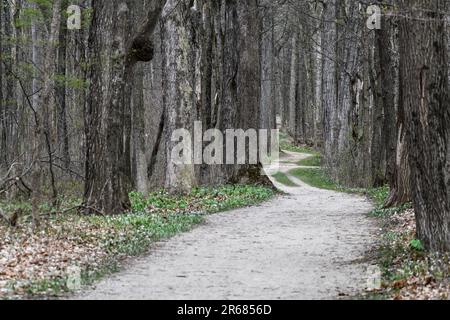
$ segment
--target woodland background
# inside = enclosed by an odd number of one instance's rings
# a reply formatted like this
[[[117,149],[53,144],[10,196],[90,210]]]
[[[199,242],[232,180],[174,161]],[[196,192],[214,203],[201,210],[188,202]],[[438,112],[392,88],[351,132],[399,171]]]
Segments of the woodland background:
[[[172,193],[187,193],[195,187],[260,182],[258,168],[251,166],[175,166],[167,156],[172,148],[171,133],[178,128],[193,129],[194,121],[202,121],[205,128],[276,129],[277,115],[281,118],[282,129],[292,137],[295,145],[312,147],[323,155],[323,164],[334,181],[340,185],[355,188],[390,186],[390,197],[384,205],[390,207],[412,202],[417,224],[417,236],[428,250],[447,252],[450,248],[450,124],[448,52],[450,40],[448,0],[411,0],[357,1],[335,0],[311,1],[279,0],[170,0],[166,1],[100,0],[2,0],[0,7],[0,196],[7,201],[19,198],[31,200],[33,224],[38,227],[43,216],[39,204],[46,202],[57,208],[65,196],[76,195],[84,200],[78,209],[85,214],[118,215],[130,209],[129,193],[134,190],[144,194],[163,188]],[[82,29],[68,31],[66,7],[78,4],[82,9]],[[366,7],[375,4],[382,9],[382,28],[368,29]],[[11,216],[2,212],[3,219],[10,223]]]

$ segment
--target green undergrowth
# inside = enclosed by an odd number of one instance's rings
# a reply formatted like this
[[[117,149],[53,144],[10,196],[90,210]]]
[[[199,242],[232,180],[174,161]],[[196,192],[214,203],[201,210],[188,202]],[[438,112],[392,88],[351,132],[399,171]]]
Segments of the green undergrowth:
[[[389,194],[389,187],[387,186],[376,188],[351,188],[340,185],[336,183],[325,168],[318,167],[316,168],[299,168],[291,170],[289,174],[293,175],[307,184],[313,187],[321,189],[355,194],[364,195],[368,197],[374,204],[375,208],[370,214],[371,216],[380,217],[400,212],[412,207],[408,204],[399,208],[384,208],[384,205]]]
[[[281,150],[287,151],[290,152],[301,153],[312,154],[316,154],[316,152],[313,148],[306,146],[297,146],[289,143],[285,143],[281,142],[280,145]]]
[[[313,187],[321,189],[336,191],[342,191],[343,189],[334,183],[332,179],[328,175],[325,169],[319,168],[298,168],[290,171],[289,174],[301,180],[305,183]]]
[[[98,254],[102,260],[82,265],[82,283],[87,286],[108,274],[119,271],[122,259],[132,256],[138,256],[144,254],[155,241],[168,238],[180,233],[188,231],[204,221],[206,215],[261,203],[275,196],[276,192],[273,188],[253,185],[232,185],[213,188],[196,188],[186,195],[171,195],[164,191],[152,193],[146,196],[135,192],[130,193],[132,208],[130,212],[114,216],[104,216],[98,215],[90,216],[78,215],[73,210],[69,210],[64,214],[54,214],[45,216],[46,221],[41,231],[34,235],[50,242],[63,239],[72,244],[74,248],[95,248],[91,255]],[[66,275],[53,276],[51,272],[46,276],[34,279],[31,273],[30,278],[20,284],[10,281],[7,286],[12,292],[11,296],[24,297],[22,296],[39,297],[58,296],[69,292]],[[8,203],[4,202],[0,204],[5,212],[22,208],[29,210],[29,203],[25,202]],[[17,233],[17,237],[26,239],[29,235],[28,219],[23,219],[19,228],[10,231]],[[47,269],[64,268],[64,264],[60,266],[56,266],[49,260],[48,264],[41,265],[40,271]],[[78,204],[81,200],[72,200],[62,204],[62,210],[71,208],[74,204]],[[74,261],[80,261],[86,257],[87,249],[79,257],[77,252],[70,258]],[[47,210],[50,206],[42,205],[41,210]],[[34,247],[29,247],[31,253]],[[0,293],[2,288],[0,284]]]
[[[187,195],[171,195],[164,191],[153,193],[146,197],[138,193],[131,193],[130,197],[132,201],[132,209],[136,212],[145,211],[165,213],[179,213],[202,214],[213,213],[256,204],[271,198],[274,194],[274,190],[268,187],[248,185],[233,185],[214,188],[197,188]]]
[[[276,181],[288,187],[296,187],[297,185],[289,179],[289,177],[285,174],[281,172],[279,172],[273,175],[273,176]]]
[[[380,267],[382,274],[382,287],[366,296],[367,299],[402,299],[405,293],[409,291],[414,292],[417,288],[426,287],[428,281],[439,281],[449,276],[448,262],[445,268],[440,257],[436,259],[433,255],[426,252],[422,242],[416,238],[413,226],[415,225],[413,213],[411,209],[411,204],[407,204],[397,207],[385,208],[384,205],[389,195],[389,187],[371,190],[368,193],[375,205],[375,209],[369,215],[376,219],[381,229],[381,238],[374,258],[376,263]]]
[[[320,154],[316,153],[315,152],[312,156],[305,159],[301,160],[297,163],[297,165],[307,167],[320,167],[322,164],[322,157]]]
[[[382,285],[380,289],[365,294],[364,299],[394,299],[398,300],[405,299],[449,299],[448,282],[450,275],[450,264],[449,255],[426,252],[423,242],[416,238],[415,227],[415,218],[412,204],[408,203],[395,207],[386,208],[385,204],[390,195],[390,190],[388,186],[384,187],[366,190],[365,192],[373,202],[375,207],[370,216],[376,219],[381,231],[380,240],[372,261],[380,267],[382,275]]]
[[[173,236],[181,232],[189,231],[194,226],[202,222],[204,217],[194,214],[182,214],[170,213],[162,215],[155,213],[151,214],[146,212],[139,212],[122,215],[105,217],[94,216],[86,218],[88,222],[97,227],[112,230],[111,234],[104,237],[101,244],[104,249],[110,254],[117,255],[128,255],[135,256],[141,254],[147,250],[149,244],[155,241]]]

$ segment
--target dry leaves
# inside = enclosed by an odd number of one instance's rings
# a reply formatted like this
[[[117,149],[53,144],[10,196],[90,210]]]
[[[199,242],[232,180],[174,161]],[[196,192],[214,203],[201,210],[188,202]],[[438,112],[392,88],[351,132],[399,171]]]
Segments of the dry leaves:
[[[403,235],[391,241],[389,245],[393,248],[406,248],[402,251],[396,251],[397,255],[393,261],[389,269],[392,274],[400,275],[401,279],[385,284],[388,295],[395,300],[448,300],[450,297],[450,268],[449,257],[446,255],[438,255],[416,252],[410,249],[411,240],[415,239],[416,229],[414,210],[407,210],[399,214],[392,215],[387,223],[387,231],[393,234],[398,234]]]
[[[100,229],[96,226],[75,218],[67,220],[50,221],[45,230],[35,233],[28,227],[21,227],[17,229],[13,229],[0,225],[0,298],[12,294],[23,293],[31,283],[52,279],[64,279],[68,268],[75,266],[81,267],[94,265],[108,256],[98,244],[98,240],[110,231]]]

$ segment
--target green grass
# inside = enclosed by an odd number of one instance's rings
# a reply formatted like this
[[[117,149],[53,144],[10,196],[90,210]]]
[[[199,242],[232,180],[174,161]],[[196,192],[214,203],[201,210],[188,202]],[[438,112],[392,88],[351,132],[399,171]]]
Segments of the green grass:
[[[311,167],[320,167],[322,163],[322,156],[319,154],[315,153],[314,155],[305,159],[301,160],[296,164],[300,166]]]
[[[380,218],[385,218],[393,215],[402,213],[406,210],[411,208],[411,204],[406,204],[404,205],[399,207],[385,208],[381,206],[382,207],[376,207],[370,214],[371,217]]]
[[[54,279],[35,281],[30,283],[27,288],[27,293],[32,296],[37,294],[48,293],[55,296],[63,294],[69,292],[69,291],[66,285],[67,282],[66,279],[58,278]]]
[[[310,169],[304,168],[300,168],[296,169],[290,170],[290,174],[296,177],[304,182],[310,186],[322,189],[337,191],[341,191],[341,188],[334,183],[326,173],[325,169],[319,168]]]
[[[281,172],[278,173],[273,175],[276,181],[286,186],[291,187],[296,187],[297,185],[289,179],[289,177],[285,174]]]
[[[144,253],[152,242],[171,237],[179,233],[189,231],[196,225],[203,222],[204,218],[199,215],[168,214],[167,216],[142,212],[143,213],[134,213],[116,216],[104,217],[89,217],[87,218],[90,223],[99,227],[113,231],[102,240],[101,244],[109,255],[121,255],[136,256]]]
[[[388,186],[377,188],[363,189],[365,188],[352,188],[344,187],[336,183],[330,176],[324,168],[316,167],[318,168],[299,168],[291,170],[290,174],[296,177],[311,186],[321,189],[356,194],[368,196],[375,205],[375,209],[370,214],[371,216],[378,217],[386,216],[392,214],[398,213],[410,208],[410,204],[397,208],[390,208],[386,209],[383,207],[390,192]]]
[[[390,188],[387,186],[386,186],[378,188],[374,188],[366,190],[367,195],[371,198],[375,205],[380,208],[384,205],[390,193]]]
[[[425,252],[423,243],[414,237],[414,235],[398,226],[395,229],[392,224],[394,220],[392,218],[397,215],[402,215],[407,209],[411,209],[412,205],[408,203],[399,207],[385,208],[384,205],[390,194],[390,190],[388,186],[379,188],[369,189],[364,192],[373,202],[376,208],[369,214],[378,220],[382,228],[381,240],[377,253],[376,260],[382,271],[383,290],[372,293],[365,298],[370,299],[390,299],[394,296],[399,293],[404,283],[413,278],[418,279],[427,276],[431,276],[439,282],[443,279],[447,279],[450,271],[448,261],[441,263],[445,258],[440,257],[436,258]]]
[[[311,154],[315,154],[316,152],[315,150],[309,147],[305,146],[296,146],[292,144],[284,142],[281,142],[280,145],[281,150],[287,151],[290,152],[302,153]]]
[[[274,195],[274,190],[268,187],[248,185],[231,185],[215,188],[197,188],[187,195],[171,195],[164,191],[153,193],[146,197],[138,193],[131,193],[130,196],[132,203],[132,208],[134,212],[144,211],[149,209],[165,213],[199,213],[203,214],[208,213],[214,213],[256,204],[269,199]]]
[[[370,213],[370,216],[378,218],[383,218],[402,213],[406,210],[411,208],[411,204],[406,204],[399,207],[385,208],[384,205],[390,194],[390,190],[388,186],[384,186],[384,187],[368,189],[364,191],[373,202],[376,208]]]

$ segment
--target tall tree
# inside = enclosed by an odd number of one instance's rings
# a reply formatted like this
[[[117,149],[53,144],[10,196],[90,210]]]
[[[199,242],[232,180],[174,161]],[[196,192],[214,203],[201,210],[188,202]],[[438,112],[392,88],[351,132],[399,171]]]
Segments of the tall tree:
[[[67,40],[68,32],[66,23],[61,23],[60,25],[58,49],[57,75],[59,80],[56,87],[57,111],[56,117],[57,121],[56,125],[57,129],[57,140],[60,158],[61,158],[64,170],[68,170],[70,166],[70,151],[67,115],[66,89],[67,63]],[[67,7],[67,0],[63,0],[62,5],[63,9]],[[63,18],[65,13],[61,12]]]
[[[220,117],[219,128],[224,132],[228,129],[256,130],[260,128],[261,74],[260,38],[261,26],[258,11],[258,0],[238,1],[226,1],[225,13],[226,23],[225,35],[224,70],[223,85],[224,97]],[[226,182],[237,182],[260,181],[261,177],[258,166],[237,164],[228,166]]]
[[[92,0],[93,15],[89,40],[90,60],[91,67],[90,74],[91,85],[85,123],[86,135],[86,177],[84,199],[84,206],[87,213],[94,213],[119,214],[129,209],[130,205],[128,194],[131,190],[130,141],[126,133],[129,104],[131,97],[129,83],[132,78],[133,68],[137,62],[147,62],[152,60],[154,51],[153,44],[151,37],[158,22],[166,1],[152,0],[149,5],[146,18],[135,34],[130,34],[129,26],[130,18],[130,6],[134,2],[119,0],[110,1],[98,0]]]
[[[333,160],[335,152],[335,147],[337,143],[336,122],[336,100],[337,92],[336,65],[334,59],[336,52],[337,35],[336,24],[336,0],[329,0],[324,3],[324,9],[322,29],[322,49],[323,63],[322,67],[323,77],[322,76],[323,81],[322,88],[323,92],[322,99],[322,105],[324,112],[324,142],[325,140],[324,151],[325,157],[328,167],[334,167]]]
[[[382,15],[381,28],[374,31],[375,35],[374,47],[373,66],[371,73],[371,83],[373,87],[373,94],[374,102],[372,118],[373,126],[371,148],[371,160],[372,186],[377,187],[383,186],[388,182],[392,184],[395,176],[394,176],[396,148],[396,130],[395,126],[396,112],[395,95],[396,91],[395,80],[394,58],[395,56],[392,44],[392,33],[394,22],[392,17]],[[378,6],[389,5],[389,1],[378,1]]]
[[[46,156],[45,151],[47,151],[51,184],[53,192],[52,199],[56,202],[57,194],[57,190],[55,184],[55,178],[52,166],[52,153],[50,125],[49,123],[50,113],[54,104],[52,99],[54,87],[54,76],[56,68],[56,57],[57,49],[56,45],[59,34],[61,19],[60,8],[61,10],[61,0],[54,0],[52,8],[51,21],[49,31],[49,42],[47,48],[44,53],[44,63],[43,61],[44,70],[42,84],[42,91],[37,96],[37,80],[33,78],[33,97],[38,97],[33,102],[32,106],[35,120],[35,129],[33,142],[33,150],[34,154],[32,176],[33,205],[32,212],[34,225],[36,228],[39,224],[39,199],[42,195],[42,188],[41,181],[44,168],[42,159]],[[32,27],[33,37],[33,61],[37,64],[37,48],[35,48],[37,39],[36,31],[36,23],[33,19]]]
[[[6,151],[6,124],[5,126],[6,118],[6,113],[4,109],[3,84],[3,76],[4,70],[3,63],[0,63],[0,123],[1,123],[0,130],[0,152],[4,155],[0,157],[0,168],[7,165]],[[4,16],[3,9],[4,4],[2,0],[0,3],[0,62],[3,60],[3,14]]]
[[[275,66],[274,49],[275,42],[274,35],[274,18],[275,4],[271,1],[263,0],[259,0],[261,23],[262,28],[261,33],[260,47],[261,53],[261,103],[260,114],[261,128],[270,129],[276,128],[276,113],[275,100],[276,96],[275,87]]]
[[[185,0],[179,1],[172,0],[168,2],[168,7],[174,8],[169,16],[164,20],[162,33],[163,39],[163,97],[166,120],[166,152],[168,157],[166,175],[166,188],[173,192],[189,192],[197,183],[195,169],[192,159],[193,154],[185,150],[186,164],[176,163],[171,156],[172,151],[179,141],[173,141],[172,133],[179,129],[187,130],[191,136],[182,138],[185,140],[193,137],[194,123],[198,118],[197,113],[195,85],[196,81],[196,61],[197,41],[194,26],[195,13],[198,9],[194,2]]]
[[[400,5],[403,16],[400,25],[401,92],[407,132],[412,195],[416,215],[418,236],[430,250],[445,251],[450,250],[450,118],[448,67],[448,53],[446,29],[446,15],[448,7],[447,1],[441,0],[430,1],[424,0],[401,0]]]

